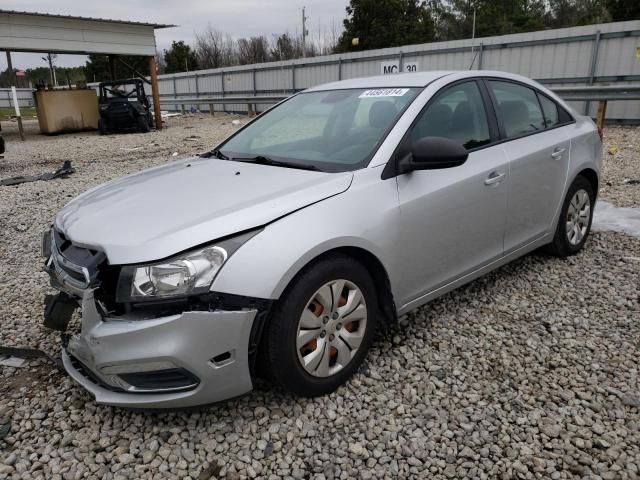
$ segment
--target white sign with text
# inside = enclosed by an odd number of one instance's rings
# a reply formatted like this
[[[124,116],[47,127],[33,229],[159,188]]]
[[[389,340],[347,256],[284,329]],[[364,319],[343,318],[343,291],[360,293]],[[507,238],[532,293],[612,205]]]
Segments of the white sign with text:
[[[399,60],[393,60],[381,62],[381,74],[383,75],[400,73],[400,69]],[[417,62],[405,62],[403,65],[403,72],[418,72],[418,66]]]

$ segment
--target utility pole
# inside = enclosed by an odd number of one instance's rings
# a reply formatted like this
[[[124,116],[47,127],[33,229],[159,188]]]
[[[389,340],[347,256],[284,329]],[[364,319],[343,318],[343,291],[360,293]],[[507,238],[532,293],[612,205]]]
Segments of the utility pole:
[[[51,85],[53,86],[57,86],[57,82],[55,68],[53,64],[53,55],[49,52],[46,57],[42,57],[43,60],[49,64]]]
[[[302,53],[303,57],[306,57],[306,37],[308,33],[306,29],[306,21],[309,18],[305,16],[305,8],[307,7],[303,7],[302,10]]]
[[[474,49],[475,34],[476,22],[476,8],[474,8],[473,13],[472,35],[472,41],[471,52],[473,55]]]

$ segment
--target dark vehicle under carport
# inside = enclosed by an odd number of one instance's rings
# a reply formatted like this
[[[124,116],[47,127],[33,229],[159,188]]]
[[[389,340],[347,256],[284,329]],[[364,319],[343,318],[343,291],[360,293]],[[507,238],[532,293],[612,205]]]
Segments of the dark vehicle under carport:
[[[144,90],[142,79],[133,78],[131,79],[119,80],[99,83],[99,108],[100,112],[99,131],[101,135],[116,132],[136,131],[144,133],[149,132],[154,123],[150,104]]]

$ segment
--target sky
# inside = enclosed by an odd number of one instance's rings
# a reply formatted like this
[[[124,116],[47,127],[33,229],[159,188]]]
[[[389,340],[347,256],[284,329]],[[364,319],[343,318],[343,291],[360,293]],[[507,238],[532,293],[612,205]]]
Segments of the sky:
[[[270,40],[273,34],[288,32],[293,35],[301,31],[302,6],[306,6],[307,26],[311,38],[318,38],[319,31],[330,32],[332,28],[339,33],[341,29],[348,0],[83,0],[2,0],[1,9],[57,14],[82,16],[165,24],[177,24],[176,28],[155,30],[158,49],[168,48],[173,40],[182,40],[192,44],[195,32],[205,30],[209,22],[216,29],[238,38],[265,34]],[[39,54],[12,53],[13,68],[25,69],[46,65]],[[55,65],[64,66],[84,65],[86,57],[77,55],[59,55]],[[0,55],[0,70],[7,68],[5,55]]]

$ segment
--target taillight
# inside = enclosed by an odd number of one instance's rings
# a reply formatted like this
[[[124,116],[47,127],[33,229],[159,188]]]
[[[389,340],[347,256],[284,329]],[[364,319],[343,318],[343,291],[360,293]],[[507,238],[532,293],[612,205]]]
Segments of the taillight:
[[[604,132],[603,128],[599,127],[597,127],[597,131],[601,141],[603,141],[603,136]]]

